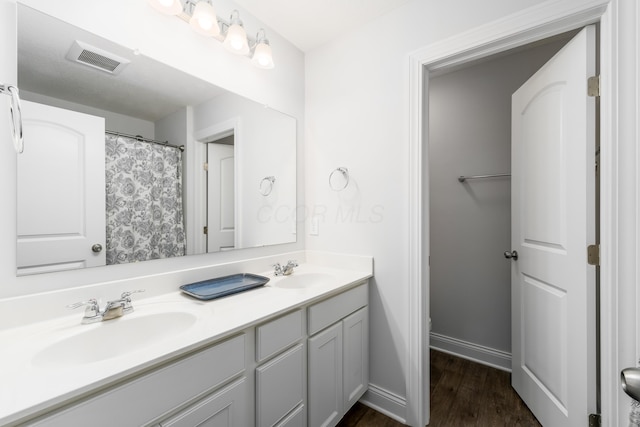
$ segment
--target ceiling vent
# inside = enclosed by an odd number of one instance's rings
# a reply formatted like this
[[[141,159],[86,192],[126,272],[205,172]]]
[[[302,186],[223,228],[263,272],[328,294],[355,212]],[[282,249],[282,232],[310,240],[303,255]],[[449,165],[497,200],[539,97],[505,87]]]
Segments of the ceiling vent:
[[[65,57],[71,61],[83,64],[88,66],[114,75],[119,74],[122,70],[130,61],[114,54],[98,48],[76,40]]]

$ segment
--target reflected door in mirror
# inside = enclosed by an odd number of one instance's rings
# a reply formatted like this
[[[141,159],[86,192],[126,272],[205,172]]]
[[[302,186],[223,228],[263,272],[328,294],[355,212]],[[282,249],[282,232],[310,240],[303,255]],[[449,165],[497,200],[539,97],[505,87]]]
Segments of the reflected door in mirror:
[[[235,199],[234,146],[217,143],[207,143],[208,166],[207,181],[207,206],[208,214],[207,253],[216,252],[233,249],[235,245]]]
[[[28,145],[23,154],[17,156],[17,260],[18,274],[27,274],[65,270],[106,264],[104,251],[93,251],[92,246],[105,244],[104,181],[104,142],[105,122],[102,118],[36,103],[23,101],[24,138]]]

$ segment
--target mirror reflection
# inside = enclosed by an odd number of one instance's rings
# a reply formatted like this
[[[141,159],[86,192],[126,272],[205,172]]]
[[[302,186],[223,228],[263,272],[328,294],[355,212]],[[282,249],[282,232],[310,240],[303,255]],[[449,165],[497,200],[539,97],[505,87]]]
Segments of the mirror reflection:
[[[25,150],[18,158],[17,250],[19,275],[134,262],[251,247],[295,242],[296,119],[234,94],[23,5],[18,5],[18,83],[23,103]]]

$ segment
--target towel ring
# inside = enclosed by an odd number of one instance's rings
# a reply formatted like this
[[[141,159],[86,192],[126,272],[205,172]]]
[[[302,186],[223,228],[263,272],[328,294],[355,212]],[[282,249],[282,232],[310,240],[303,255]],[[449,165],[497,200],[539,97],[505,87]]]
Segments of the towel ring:
[[[261,180],[259,187],[259,191],[261,195],[266,196],[270,195],[273,189],[273,186],[275,182],[275,177],[273,176],[267,176]]]
[[[4,85],[0,84],[0,94],[6,94],[11,96],[11,100],[10,111],[12,127],[12,132],[14,147],[17,153],[22,153],[24,149],[22,114],[18,87],[11,85]]]
[[[333,170],[329,176],[329,185],[333,191],[341,191],[345,189],[348,185],[349,183],[349,173],[347,168],[345,167],[339,167],[334,170]],[[342,186],[338,186],[334,185],[333,181],[333,177],[337,172],[341,173],[344,179],[344,183]]]

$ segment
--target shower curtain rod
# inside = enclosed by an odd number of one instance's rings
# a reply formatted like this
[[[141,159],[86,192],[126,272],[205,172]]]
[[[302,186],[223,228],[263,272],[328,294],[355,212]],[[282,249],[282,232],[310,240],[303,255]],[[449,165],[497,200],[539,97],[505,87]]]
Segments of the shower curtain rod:
[[[159,145],[173,148],[178,149],[183,153],[185,149],[184,145],[177,146],[169,144],[168,141],[160,141],[142,137],[141,135],[133,135],[115,131],[105,130],[105,133],[110,134],[116,136],[120,136],[132,138],[138,141],[150,143]]]

